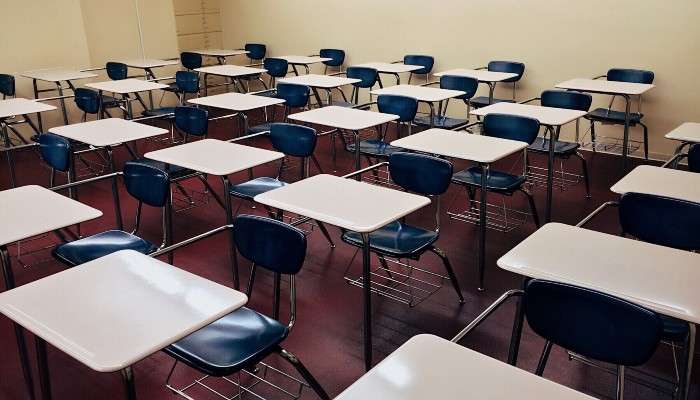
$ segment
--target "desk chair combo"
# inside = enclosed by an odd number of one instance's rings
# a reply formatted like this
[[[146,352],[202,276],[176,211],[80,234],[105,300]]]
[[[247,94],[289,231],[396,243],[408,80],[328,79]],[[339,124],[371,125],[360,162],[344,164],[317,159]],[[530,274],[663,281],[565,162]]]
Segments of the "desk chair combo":
[[[231,186],[229,194],[234,197],[246,201],[253,202],[255,196],[288,185],[287,181],[281,179],[285,166],[292,157],[300,159],[300,179],[308,178],[310,174],[309,165],[309,159],[313,160],[317,169],[321,170],[320,165],[314,156],[318,136],[315,129],[299,125],[283,123],[271,123],[269,137],[274,150],[285,154],[285,158],[281,160],[276,177],[260,177],[238,184]],[[317,225],[332,248],[336,247],[328,231],[323,223],[316,221]],[[278,218],[277,212],[265,206],[271,218]],[[240,203],[234,214],[238,214],[241,205]]]
[[[591,136],[592,145],[595,152],[596,148],[596,142],[595,123],[618,125],[625,125],[626,118],[626,114],[629,113],[629,126],[632,127],[639,125],[643,128],[643,144],[645,160],[648,160],[648,127],[641,121],[644,115],[641,110],[642,100],[642,95],[638,95],[637,107],[637,111],[631,111],[629,96],[624,96],[626,100],[626,111],[617,111],[612,109],[616,95],[612,95],[608,108],[597,108],[589,113],[586,117],[590,122]],[[648,84],[652,84],[654,79],[654,75],[653,71],[632,69],[612,68],[604,75],[599,76],[593,79],[600,79],[605,78],[609,81]]]
[[[621,232],[621,236],[629,236],[645,242],[687,251],[700,251],[700,239],[696,233],[698,227],[700,223],[700,204],[672,198],[631,192],[621,196],[619,202],[606,202],[577,225],[583,227],[608,206],[617,206]],[[695,343],[695,325],[681,320],[661,315],[662,327],[661,340],[671,344],[671,349],[676,361],[676,346],[683,348],[685,352],[684,359],[686,363],[693,358]],[[677,391],[681,380],[674,382]],[[685,379],[687,386],[689,379]],[[686,388],[684,393],[688,393]]]
[[[311,89],[307,85],[302,85],[286,83],[278,83],[275,89],[270,89],[260,92],[256,92],[255,95],[260,95],[278,98],[286,101],[281,105],[284,109],[282,121],[287,123],[287,118],[293,109],[307,109],[311,93]],[[275,108],[273,108],[273,112],[269,121],[266,114],[266,122],[249,128],[247,134],[252,134],[269,131],[271,123],[275,120]]]
[[[600,292],[567,284],[536,279],[526,281],[523,290],[509,290],[451,340],[457,343],[481,323],[508,299],[512,297],[521,297],[524,316],[532,330],[546,341],[535,372],[539,376],[543,375],[553,345],[558,345],[569,351],[593,360],[616,365],[617,381],[616,398],[620,400],[624,398],[625,368],[642,365],[650,359],[662,339],[663,323],[661,317],[655,312],[622,299]],[[509,361],[512,365],[516,365],[517,359]]]
[[[402,62],[407,65],[417,65],[423,68],[409,72],[409,78],[408,83],[410,84],[414,75],[421,75],[425,76],[426,83],[428,83],[430,74],[432,72],[434,65],[434,57],[427,55],[405,55]]]
[[[319,51],[319,56],[323,58],[330,58],[331,60],[321,62],[324,64],[324,74],[328,74],[328,67],[339,70],[335,72],[342,72],[342,68],[345,61],[346,54],[344,50],[340,49],[336,49],[324,48]]]
[[[13,75],[5,74],[0,74],[0,92],[3,101],[9,98],[15,98],[16,94],[15,79]],[[27,123],[32,124],[31,120],[14,120],[14,117],[10,119],[3,121],[9,130],[24,144],[29,144],[29,141],[22,136],[16,129],[14,126],[20,124],[27,122]],[[2,138],[6,147],[8,147],[10,138],[6,137]]]
[[[368,89],[368,92],[376,84],[379,78],[378,71],[374,68],[350,66],[344,72],[340,72],[332,75],[344,75],[348,78],[361,80],[358,82],[352,83],[352,89],[349,103],[346,98],[345,101],[334,101],[333,105],[345,107],[350,107],[363,109],[367,109],[370,107],[366,105],[360,105],[359,100],[360,89]]]
[[[413,122],[416,118],[418,107],[418,102],[415,98],[398,95],[378,95],[375,103],[369,103],[366,105],[376,104],[379,112],[389,114],[393,114],[400,117],[395,121],[397,124],[397,137],[402,137],[403,126],[406,125],[407,135],[411,135]],[[386,138],[388,127],[388,123],[377,128],[377,139],[367,139],[360,141],[360,154],[364,156],[371,165],[374,159],[379,160],[387,160],[392,154],[404,150],[398,147],[390,145]],[[355,148],[354,141],[344,137],[346,143],[345,147],[348,152],[355,154]]]
[[[256,271],[260,268],[272,272],[274,281],[272,318],[244,306],[167,347],[163,351],[176,360],[166,381],[166,387],[174,393],[191,400],[187,391],[193,387],[200,386],[215,392],[217,391],[206,384],[208,379],[220,378],[236,387],[241,398],[245,392],[261,399],[252,389],[259,384],[269,385],[267,389],[281,389],[276,385],[265,379],[269,372],[280,374],[300,386],[297,393],[289,393],[294,399],[300,396],[304,387],[310,387],[322,400],[330,400],[329,396],[297,356],[281,346],[295,324],[297,315],[295,275],[300,272],[305,260],[307,244],[304,232],[292,226],[270,218],[242,214],[236,218],[233,224],[236,249],[241,256],[252,262],[251,275],[246,294],[252,297]],[[183,387],[178,388],[172,382],[172,375],[179,362],[206,375]],[[289,282],[290,310],[289,321],[286,325],[280,322],[281,275],[287,275]],[[272,354],[276,354],[289,363],[300,374],[304,382],[261,362]],[[240,383],[240,375],[250,376],[255,384],[247,386]],[[239,377],[234,380],[228,376],[239,373]],[[255,374],[256,370],[263,371]]]
[[[439,238],[441,205],[440,198],[448,189],[453,171],[452,164],[446,160],[422,154],[402,152],[395,152],[387,159],[390,178],[399,189],[435,199],[435,227],[431,229],[419,227],[408,223],[403,220],[390,223],[369,234],[370,250],[378,256],[381,267],[372,272],[372,291],[389,298],[406,304],[412,307],[423,301],[440,289],[444,280],[450,281],[458,297],[460,305],[464,302],[459,283],[446,253],[435,246]],[[431,252],[440,258],[447,273],[447,278],[413,264],[426,252]],[[341,237],[343,241],[359,249],[364,246],[361,234],[346,230]],[[354,278],[347,276],[350,266],[346,272],[346,282],[362,287],[362,278]],[[396,267],[391,269],[389,262]]]
[[[142,116],[147,117],[159,118],[169,121],[171,138],[171,143],[176,143],[175,136],[174,114],[175,110],[178,106],[186,106],[187,95],[192,95],[196,98],[199,97],[199,74],[191,71],[177,71],[175,77],[175,82],[171,83],[166,91],[171,92],[177,96],[177,105],[173,107],[162,107],[151,109],[146,109],[142,112]],[[165,94],[165,92],[161,98],[161,103]]]
[[[524,104],[534,101],[539,100],[541,105],[545,107],[562,108],[588,112],[592,102],[592,98],[589,94],[571,91],[551,90],[545,90],[540,97],[521,102]],[[590,183],[586,159],[582,155],[578,150],[580,147],[578,140],[574,142],[569,142],[557,140],[554,145],[554,157],[562,160],[566,160],[573,156],[580,160],[581,164],[582,177],[586,188],[586,197],[590,199]],[[563,191],[566,185],[577,183],[580,176],[565,172],[563,166],[563,161],[560,166],[560,171],[555,172],[555,177],[561,190]],[[542,154],[546,156],[549,154],[549,140],[546,136],[546,130],[544,137],[539,137],[529,146],[528,150],[533,153]],[[529,170],[528,175],[533,184],[546,184],[546,171],[542,168],[532,166],[528,165]],[[579,120],[576,120],[576,136],[578,139],[579,133]]]
[[[540,227],[540,221],[534,199],[530,193],[523,188],[527,180],[527,150],[524,154],[524,166],[522,174],[512,174],[508,172],[495,171],[485,168],[486,177],[482,176],[482,168],[478,166],[473,166],[453,174],[452,182],[465,187],[468,195],[469,209],[465,212],[474,218],[479,214],[474,210],[475,206],[482,207],[489,207],[489,204],[482,204],[475,200],[477,190],[482,190],[482,183],[484,179],[487,191],[510,197],[516,192],[520,192],[527,198],[535,226]],[[519,141],[532,145],[537,138],[540,128],[540,122],[532,118],[502,114],[487,114],[481,122],[470,125],[467,128],[480,124],[482,128],[481,135]],[[507,232],[514,227],[508,220],[508,214],[512,215],[511,219],[516,219],[516,215],[524,219],[517,221],[523,223],[526,212],[508,209],[504,205],[497,208],[504,209],[502,225],[486,224],[490,227],[498,227]],[[449,213],[455,218],[467,221],[472,219],[461,214]]]
[[[134,93],[134,99],[128,94],[123,94],[121,100],[110,96],[103,95],[102,101],[108,104],[117,102],[124,113],[124,118],[127,119],[128,111],[127,102],[138,101],[145,111],[149,108],[141,97],[139,93]],[[116,81],[130,78],[128,75],[128,67],[126,64],[119,62],[106,62],[105,69],[108,77],[112,80]]]
[[[248,65],[254,65],[258,64],[264,60],[266,55],[266,45],[257,43],[248,43],[244,45],[244,50],[248,52],[246,55],[250,61]]]
[[[477,70],[486,70],[496,72],[514,73],[518,76],[509,79],[503,80],[503,83],[512,83],[512,99],[493,98],[491,103],[489,96],[479,96],[471,99],[471,103],[474,108],[479,108],[484,107],[492,103],[505,102],[516,102],[516,94],[517,82],[519,82],[524,74],[525,70],[525,64],[520,62],[510,61],[490,61],[487,66],[477,68]],[[496,82],[488,82],[490,92],[492,95],[496,87]]]
[[[476,93],[479,84],[478,80],[470,77],[445,75],[437,82],[427,84],[424,86],[439,85],[440,89],[458,90],[466,93],[454,98],[463,101],[467,108],[466,113],[466,118],[455,118],[447,117],[446,114],[450,99],[439,103],[437,112],[433,119],[432,124],[429,116],[423,116],[416,118],[416,124],[420,126],[448,129],[458,129],[467,125],[470,119],[471,104],[471,100]]]

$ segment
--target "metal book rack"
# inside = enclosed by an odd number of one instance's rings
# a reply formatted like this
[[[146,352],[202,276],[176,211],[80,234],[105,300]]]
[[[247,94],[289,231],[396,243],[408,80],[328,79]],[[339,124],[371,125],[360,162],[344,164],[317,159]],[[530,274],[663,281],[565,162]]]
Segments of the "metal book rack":
[[[506,205],[505,198],[503,198],[501,204],[486,203],[486,224],[487,228],[501,232],[507,233],[520,226],[526,223],[531,214],[524,211],[511,208]],[[469,208],[463,211],[447,211],[448,218],[473,224],[478,226],[480,223],[480,210],[481,202],[477,200],[471,200]]]

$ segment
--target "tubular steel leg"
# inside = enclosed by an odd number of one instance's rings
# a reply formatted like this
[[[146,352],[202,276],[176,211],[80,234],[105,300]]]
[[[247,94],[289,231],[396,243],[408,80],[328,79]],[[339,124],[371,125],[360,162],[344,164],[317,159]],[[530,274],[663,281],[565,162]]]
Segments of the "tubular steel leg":
[[[230,246],[229,250],[231,261],[234,286],[236,290],[240,290],[239,271],[233,229],[230,232]],[[225,199],[226,225],[232,225],[233,221],[231,200],[230,189],[230,182],[227,176],[222,176],[223,186]]]
[[[34,387],[26,344],[25,338],[22,327],[19,324],[13,323],[20,360],[20,363],[22,370],[25,383],[30,399],[34,400],[35,398]],[[5,290],[9,290],[15,287],[15,283],[9,253],[6,246],[4,245],[0,247],[0,258],[3,270],[3,275],[5,286]]]
[[[481,164],[481,183],[480,202],[481,202],[479,210],[479,258],[478,262],[479,282],[478,291],[484,291],[484,280],[486,261],[485,263],[486,253],[486,241],[487,219],[486,207],[487,195],[487,186],[489,170],[489,164]]]
[[[331,248],[335,248],[336,246],[329,233],[324,223],[320,221],[316,221],[319,228],[324,236],[328,242]]]
[[[16,174],[12,152],[13,150],[11,147],[7,125],[5,122],[0,122],[1,126],[5,149],[5,153],[9,171],[10,175],[10,179],[11,187],[14,188],[16,187]]]
[[[35,339],[37,362],[39,373],[40,390],[42,395],[42,399],[49,400],[52,398],[51,392],[50,377],[46,349],[46,345],[45,341],[37,336]]]
[[[123,230],[123,222],[122,218],[121,211],[120,201],[118,193],[118,185],[117,176],[112,177],[112,182],[113,198],[115,206],[117,226],[119,230]],[[115,161],[113,155],[113,151],[111,147],[106,147],[107,156],[110,169],[110,173],[116,172]]]
[[[454,289],[458,296],[460,305],[465,303],[465,301],[459,283],[449,260],[445,253],[441,250],[437,248],[433,247],[430,250],[438,256],[442,261],[447,272]]]
[[[631,99],[627,94],[622,96],[625,100],[625,116],[623,138],[623,147],[622,151],[623,161],[623,169],[625,172],[628,167],[628,151],[629,137],[631,105]]]
[[[61,97],[59,101],[61,105],[62,114],[63,116],[64,122],[67,126],[69,124],[67,112],[66,108],[65,99],[63,98],[64,92],[63,93],[63,88],[60,82],[56,82],[57,90],[59,94]]]
[[[550,341],[546,341],[544,346],[543,351],[538,362],[537,368],[535,372],[536,375],[541,376],[542,376],[547,362],[552,348],[553,343]]]
[[[512,329],[511,342],[509,346],[508,363],[514,366],[517,364],[517,361],[522,332],[524,321],[524,314],[523,299],[522,297],[518,299],[516,306],[514,323]],[[526,279],[523,284],[523,289],[527,281]]]
[[[679,384],[679,399],[688,400],[689,395],[691,372],[692,374],[693,359],[695,351],[696,325],[692,323],[689,323],[688,337],[686,339],[684,364],[681,377]]]
[[[125,398],[128,400],[136,400],[136,393],[134,381],[134,377],[132,367],[125,367],[121,372],[125,393]]]
[[[494,94],[496,84],[495,82],[488,82],[489,90],[489,105],[493,104]]]
[[[360,142],[360,132],[354,129],[353,133],[355,141],[355,170],[358,171],[361,169],[361,163]],[[361,174],[359,174],[355,177],[358,181],[361,180]]]
[[[33,89],[34,93],[34,97],[35,99],[39,99],[39,95],[38,84],[36,79],[32,79]],[[40,132],[43,132],[43,121],[41,115],[41,113],[36,113],[37,117],[37,120]]]
[[[325,400],[330,400],[329,396],[315,378],[306,368],[298,358],[293,354],[284,349],[279,348],[278,353],[287,361],[291,364],[304,379],[314,391],[320,399]]]
[[[623,400],[624,398],[624,385],[625,367],[621,365],[617,366],[617,378],[616,399],[619,400]]]
[[[557,128],[547,127],[550,132],[550,136],[548,154],[547,189],[546,198],[545,221],[543,222],[547,223],[551,221],[551,217],[553,194],[554,163],[554,145],[559,138],[560,126],[555,127]]]
[[[363,297],[364,319],[363,317],[364,352],[365,370],[368,371],[372,368],[372,328],[371,305],[371,283],[370,260],[370,244],[369,233],[361,233],[363,245],[362,249],[363,261]]]

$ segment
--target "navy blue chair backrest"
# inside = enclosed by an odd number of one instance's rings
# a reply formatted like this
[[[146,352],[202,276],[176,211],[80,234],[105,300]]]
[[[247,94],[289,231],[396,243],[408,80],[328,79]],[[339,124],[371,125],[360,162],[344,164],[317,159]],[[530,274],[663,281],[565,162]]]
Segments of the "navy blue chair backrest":
[[[526,284],[524,301],[526,318],[533,331],[544,338],[566,349],[592,359],[624,366],[636,366],[645,363],[653,354],[661,338],[663,324],[659,315],[633,303],[599,292],[571,285],[534,279]]]
[[[71,166],[71,157],[72,151],[70,141],[63,137],[49,133],[45,133],[38,136],[40,154],[42,159],[52,168],[58,171],[67,172]]]
[[[637,193],[626,193],[621,197],[619,205],[619,218],[622,230],[626,234],[631,235],[643,241],[684,250],[700,250],[700,204],[666,197]]]
[[[307,244],[304,232],[290,225],[280,221],[265,217],[249,215],[239,215],[233,223],[234,238],[237,249],[242,256],[259,266],[278,273],[293,275],[299,272],[304,263]]]
[[[174,112],[175,118],[175,124],[179,130],[187,134],[198,136],[203,136],[207,134],[208,128],[208,112],[204,109],[193,107],[179,106],[176,107]]]
[[[186,93],[198,93],[199,89],[199,76],[197,73],[189,71],[177,71],[175,76],[176,80],[176,84],[179,90]]]
[[[518,76],[508,79],[507,79],[502,82],[515,82],[519,81],[522,77],[524,73],[525,69],[525,64],[520,62],[506,61],[492,61],[488,63],[487,69],[490,71],[497,72],[515,73]]]
[[[279,83],[276,88],[277,93],[277,97],[285,100],[285,106],[292,108],[300,107],[304,107],[308,104],[310,93],[310,89],[308,86],[295,84],[283,83]]]
[[[541,95],[541,105],[547,107],[551,107],[569,109],[587,112],[590,108],[592,101],[592,96],[586,93],[558,90],[544,90]]]
[[[467,94],[456,97],[457,99],[466,100],[470,99],[475,95],[478,88],[478,80],[471,77],[461,76],[445,75],[440,78],[440,88],[445,89],[454,90],[458,90],[466,92]]]
[[[82,111],[89,114],[96,114],[99,110],[99,95],[97,91],[91,89],[83,88],[76,88],[74,92],[74,100],[78,108]]]
[[[654,74],[652,71],[632,69],[613,68],[608,71],[607,76],[607,80],[612,81],[649,84],[653,83],[654,78]]]
[[[170,195],[170,179],[167,172],[153,165],[137,161],[129,161],[124,164],[123,173],[124,184],[128,193],[138,200],[148,205],[155,207],[162,207],[166,205]]]
[[[532,144],[538,135],[540,124],[537,120],[532,118],[505,114],[492,113],[485,116],[483,120],[483,134],[487,136],[497,137],[507,139],[520,141]]]
[[[418,103],[415,98],[398,95],[379,95],[377,98],[377,104],[379,112],[397,115],[399,116],[398,122],[408,122],[414,120],[418,109]]]
[[[249,43],[244,45],[244,49],[249,52],[247,55],[249,59],[256,60],[261,60],[265,58],[266,52],[266,46],[263,44]]]
[[[197,68],[201,68],[203,63],[203,58],[201,54],[190,52],[182,52],[180,55],[180,60],[183,67],[189,70],[192,70]]]
[[[441,195],[447,190],[450,184],[453,171],[453,167],[452,163],[444,159],[422,154],[403,152],[392,153],[389,159],[389,169],[391,178],[396,184],[409,191],[424,195]]]
[[[402,63],[409,65],[418,65],[423,67],[418,70],[412,71],[412,73],[421,74],[428,74],[431,72],[434,65],[434,57],[427,55],[405,55]]]
[[[106,62],[106,70],[108,77],[112,80],[122,80],[127,78],[128,74],[128,69],[127,65],[122,63],[116,62]]]
[[[276,78],[281,78],[287,75],[288,69],[288,61],[284,59],[278,58],[266,58],[263,62],[264,69],[266,69],[268,74]]]
[[[270,139],[274,149],[287,155],[298,157],[308,157],[312,155],[314,151],[317,139],[316,130],[312,128],[295,124],[281,123],[273,123],[270,127]]]
[[[700,144],[693,144],[689,149],[687,159],[688,157],[688,169],[692,172],[696,172],[700,173]]]
[[[14,76],[7,74],[0,74],[0,94],[7,96],[15,96],[15,80]]]
[[[369,88],[373,87],[376,83],[378,78],[378,72],[375,68],[361,67],[351,66],[346,69],[346,77],[353,79],[360,79],[361,82],[353,83],[354,86],[361,88]]]
[[[345,58],[345,51],[340,49],[321,49],[318,56],[325,58],[331,58],[331,61],[325,61],[322,63],[328,66],[338,67],[343,65]]]

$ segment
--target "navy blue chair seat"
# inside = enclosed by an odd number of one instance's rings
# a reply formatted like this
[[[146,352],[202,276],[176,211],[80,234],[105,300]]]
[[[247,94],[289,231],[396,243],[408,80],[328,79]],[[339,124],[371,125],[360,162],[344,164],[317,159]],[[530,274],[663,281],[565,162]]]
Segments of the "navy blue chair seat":
[[[445,116],[434,116],[432,125],[436,128],[451,129],[461,125],[464,125],[468,123],[468,120],[466,119],[453,118]],[[431,126],[430,116],[419,116],[414,121],[417,125],[422,126]]]
[[[57,246],[53,251],[53,256],[68,266],[76,266],[96,259],[121,250],[134,250],[144,254],[149,254],[157,250],[158,246],[153,244],[148,241],[130,233],[118,230],[111,230]]]
[[[380,158],[388,158],[392,154],[406,150],[399,147],[393,146],[379,139],[368,139],[360,141],[360,153],[363,155]],[[355,152],[355,143],[349,143],[346,147],[347,151],[351,152]]]
[[[589,113],[585,118],[597,121],[614,123],[619,124],[624,124],[625,118],[625,111],[620,111],[610,110],[606,108],[597,108]],[[640,123],[641,119],[643,118],[643,114],[631,112],[630,115],[630,123],[635,124]]]
[[[138,161],[141,164],[148,165],[158,169],[166,171],[168,174],[171,179],[178,179],[190,175],[197,173],[196,171],[185,168],[177,165],[169,164],[168,165],[166,170],[166,164],[162,162],[145,158]]]
[[[160,89],[166,91],[171,92],[178,92],[181,90],[176,82],[171,82],[173,83],[169,83],[166,88],[165,88]]]
[[[662,315],[660,315],[663,322],[663,331],[662,336],[663,340],[675,342],[682,342],[687,337],[688,333],[688,323],[684,321],[674,318]]]
[[[229,375],[244,368],[253,366],[275,350],[288,334],[288,328],[275,320],[250,309],[243,307],[229,314],[165,348],[164,352],[184,363],[207,374],[220,377]]]
[[[503,172],[491,170],[487,180],[487,190],[490,191],[505,193],[510,193],[519,189],[526,180],[526,176],[514,175]],[[479,167],[474,166],[454,174],[452,180],[454,182],[470,186],[481,187],[481,178],[482,172]]]
[[[373,232],[369,235],[371,249],[378,253],[397,258],[412,257],[423,253],[438,240],[439,236],[437,232],[413,226],[396,221],[385,226]],[[363,246],[360,233],[349,231],[342,234],[342,240],[347,243],[354,246],[359,247]]]
[[[473,108],[479,108],[484,107],[490,105],[488,96],[478,96],[471,99],[470,102]],[[515,102],[511,99],[500,99],[494,98],[491,104],[502,103],[502,102],[509,103],[513,103]]]
[[[230,194],[234,196],[252,201],[255,196],[287,185],[288,184],[275,178],[269,177],[261,177],[236,185],[230,187]]]
[[[571,142],[557,141],[554,144],[554,151],[555,155],[560,156],[566,156],[573,155],[577,150],[580,146],[580,144]],[[528,147],[528,151],[543,153],[549,153],[549,144],[550,140],[539,137]]]
[[[164,118],[167,119],[174,119],[174,117],[175,107],[159,107],[161,108],[149,109],[145,110],[142,112],[142,116],[153,117],[159,116],[162,117],[169,114],[173,114]]]

